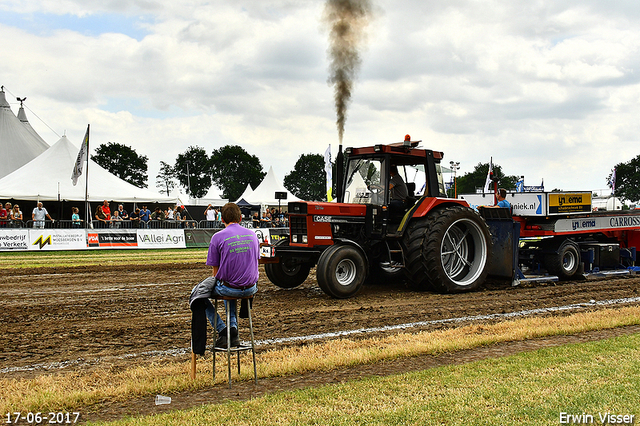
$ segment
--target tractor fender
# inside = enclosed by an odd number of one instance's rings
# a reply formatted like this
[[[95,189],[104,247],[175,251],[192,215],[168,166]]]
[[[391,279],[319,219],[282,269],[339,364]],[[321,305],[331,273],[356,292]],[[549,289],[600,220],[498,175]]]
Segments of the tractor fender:
[[[452,206],[460,206],[469,207],[469,204],[465,200],[457,199],[434,197],[429,197],[423,196],[409,209],[403,218],[397,230],[397,233],[402,235],[412,218],[418,218],[425,217],[430,212],[436,209],[440,209]]]
[[[354,241],[349,239],[343,238],[334,238],[334,245],[340,244],[353,246],[355,248],[359,250],[362,254],[368,266],[370,264],[368,254],[367,252],[361,245]]]

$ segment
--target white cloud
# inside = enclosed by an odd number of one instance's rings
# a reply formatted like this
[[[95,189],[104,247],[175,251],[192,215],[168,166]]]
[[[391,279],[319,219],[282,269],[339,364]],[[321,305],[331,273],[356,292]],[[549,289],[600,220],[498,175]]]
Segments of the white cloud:
[[[160,160],[170,163],[192,144],[204,147],[208,152],[227,144],[237,144],[261,158],[265,170],[272,165],[282,180],[302,153],[323,153],[328,143],[337,146],[333,92],[328,85],[327,32],[321,21],[323,3],[298,0],[206,1],[31,1],[0,0],[0,9],[28,21],[38,14],[52,17],[52,27],[45,33],[25,24],[0,21],[2,84],[19,96],[28,96],[27,105],[60,134],[66,130],[71,140],[79,144],[87,124],[91,122],[93,145],[112,141],[127,144],[149,158],[149,186],[153,188]],[[609,3],[571,0],[547,1],[418,1],[380,0],[367,30],[366,46],[362,49],[362,66],[349,108],[345,132],[345,146],[400,141],[407,132],[433,149],[444,151],[446,160],[460,161],[462,175],[492,157],[508,174],[523,175],[535,182],[544,178],[549,189],[604,189],[611,167],[639,154],[638,131],[640,4],[628,1]],[[50,144],[58,137],[30,114],[30,122]],[[143,33],[110,27],[116,15]],[[61,28],[64,15],[77,15],[74,28]],[[91,31],[77,28],[85,20],[92,23]]]

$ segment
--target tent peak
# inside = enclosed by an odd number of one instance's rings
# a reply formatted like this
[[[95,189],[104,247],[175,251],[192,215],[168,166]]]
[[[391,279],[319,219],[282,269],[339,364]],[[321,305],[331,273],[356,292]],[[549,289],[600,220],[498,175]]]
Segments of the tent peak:
[[[0,90],[0,107],[6,108],[10,108],[10,105],[6,99],[5,93],[4,90],[4,86],[2,86],[2,90]]]

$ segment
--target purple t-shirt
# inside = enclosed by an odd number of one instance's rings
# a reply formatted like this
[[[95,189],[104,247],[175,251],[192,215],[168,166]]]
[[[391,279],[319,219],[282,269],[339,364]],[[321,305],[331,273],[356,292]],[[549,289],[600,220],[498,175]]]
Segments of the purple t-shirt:
[[[210,244],[206,264],[210,266],[220,266],[215,277],[232,285],[244,286],[253,284],[257,282],[259,277],[258,260],[260,256],[259,243],[255,233],[253,231],[243,227],[236,223],[232,223],[222,230],[213,235]]]

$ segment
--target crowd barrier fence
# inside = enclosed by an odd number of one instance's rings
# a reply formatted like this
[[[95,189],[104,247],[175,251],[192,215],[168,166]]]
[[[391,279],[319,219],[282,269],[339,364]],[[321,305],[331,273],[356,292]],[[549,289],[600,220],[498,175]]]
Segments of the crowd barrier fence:
[[[21,228],[0,228],[0,252],[13,251],[87,250],[94,249],[160,249],[208,247],[211,238],[214,234],[222,229],[220,222],[213,225],[217,227],[204,228],[194,221],[185,221],[184,227],[162,226],[171,224],[158,222],[155,228],[151,222],[149,227],[93,228],[75,227],[73,221],[44,221],[40,223],[31,221]],[[289,228],[254,228],[250,222],[245,222],[246,227],[256,233],[257,238],[261,242],[273,243],[277,240],[288,237]]]

